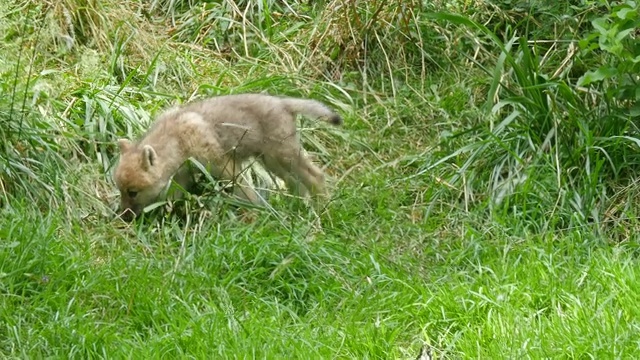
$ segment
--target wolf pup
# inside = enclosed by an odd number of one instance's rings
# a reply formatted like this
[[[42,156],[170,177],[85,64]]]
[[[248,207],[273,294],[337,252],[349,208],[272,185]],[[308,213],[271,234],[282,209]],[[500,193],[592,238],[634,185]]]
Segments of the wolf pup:
[[[259,203],[259,198],[255,190],[248,185],[244,177],[242,163],[252,156],[262,163],[267,170],[283,180],[291,191],[303,196],[308,194],[325,195],[324,173],[304,155],[296,127],[296,115],[300,114],[323,120],[335,125],[342,125],[342,118],[320,102],[313,100],[278,97],[261,94],[239,94],[211,98],[168,110],[160,115],[144,136],[135,143],[125,139],[118,140],[120,155],[119,161],[114,173],[114,179],[121,196],[121,218],[131,221],[146,206],[164,196],[172,179],[186,190],[192,185],[185,163],[191,157],[208,167],[214,177],[234,181],[234,194],[253,203]]]

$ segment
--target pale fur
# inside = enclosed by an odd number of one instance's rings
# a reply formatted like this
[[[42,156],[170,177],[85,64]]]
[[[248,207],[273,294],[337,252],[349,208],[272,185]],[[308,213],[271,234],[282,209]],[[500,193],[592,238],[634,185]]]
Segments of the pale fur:
[[[191,157],[208,167],[214,177],[235,181],[234,194],[254,203],[260,203],[256,191],[248,185],[243,173],[243,163],[250,158],[255,158],[262,163],[267,170],[284,180],[290,190],[303,195],[310,194],[325,195],[324,173],[304,155],[296,127],[296,114],[302,114],[312,118],[318,118],[337,125],[342,123],[341,118],[322,103],[312,100],[278,97],[260,94],[242,94],[216,97],[188,104],[178,108],[171,109],[161,114],[143,137],[135,143],[125,139],[119,139],[120,159],[113,176],[121,194],[121,211],[129,218],[140,213],[141,209],[157,200],[164,194],[171,179],[186,189],[191,188],[193,178],[184,163]]]

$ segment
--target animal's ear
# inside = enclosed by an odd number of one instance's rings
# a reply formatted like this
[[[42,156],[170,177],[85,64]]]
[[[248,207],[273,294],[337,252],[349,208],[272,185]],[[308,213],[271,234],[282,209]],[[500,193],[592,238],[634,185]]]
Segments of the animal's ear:
[[[124,153],[128,151],[132,146],[132,144],[130,140],[126,139],[119,139],[118,141],[118,145],[121,153]]]
[[[150,167],[154,166],[157,160],[157,154],[153,148],[153,147],[149,145],[145,145],[143,148],[143,166],[147,171]]]

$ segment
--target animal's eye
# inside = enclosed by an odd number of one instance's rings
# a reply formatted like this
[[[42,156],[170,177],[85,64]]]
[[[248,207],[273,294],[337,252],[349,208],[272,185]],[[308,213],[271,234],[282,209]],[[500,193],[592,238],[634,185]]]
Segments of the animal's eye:
[[[127,193],[127,195],[131,198],[135,198],[138,192],[136,191],[129,190]]]

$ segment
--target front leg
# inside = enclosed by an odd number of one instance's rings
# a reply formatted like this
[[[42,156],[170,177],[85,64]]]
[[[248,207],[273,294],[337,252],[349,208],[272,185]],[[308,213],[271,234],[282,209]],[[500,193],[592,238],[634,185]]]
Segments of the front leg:
[[[195,175],[196,170],[188,163],[190,162],[185,162],[178,170],[174,175],[170,187],[169,192],[167,195],[167,199],[172,200],[177,200],[185,198],[185,193],[193,193],[196,189],[196,184]]]

